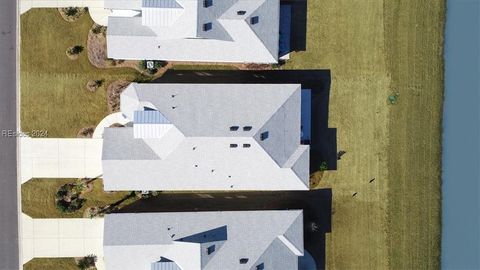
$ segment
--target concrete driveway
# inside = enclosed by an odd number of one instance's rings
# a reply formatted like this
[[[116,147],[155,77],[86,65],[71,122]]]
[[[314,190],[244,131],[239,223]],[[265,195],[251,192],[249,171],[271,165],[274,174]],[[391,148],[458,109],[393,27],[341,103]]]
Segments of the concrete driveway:
[[[22,214],[22,239],[22,260],[23,264],[34,258],[50,258],[73,257],[81,257],[93,254],[100,258],[103,257],[103,232],[104,222],[103,218],[99,219],[87,219],[79,218],[71,219],[67,218],[63,219],[33,219],[26,214]]]
[[[23,183],[33,178],[80,178],[87,177],[91,178],[96,177],[102,174],[101,156],[103,139],[81,139],[35,138],[24,137],[20,139],[21,179]]]

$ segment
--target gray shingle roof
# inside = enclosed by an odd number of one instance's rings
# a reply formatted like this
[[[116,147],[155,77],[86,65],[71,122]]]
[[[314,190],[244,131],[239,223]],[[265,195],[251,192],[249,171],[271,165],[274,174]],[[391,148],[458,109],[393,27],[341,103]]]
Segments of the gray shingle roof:
[[[146,0],[141,3],[136,0],[132,0],[130,5],[125,0],[118,3],[110,2],[106,3],[106,8],[117,9],[129,9],[143,11],[142,17],[109,17],[107,35],[108,57],[118,59],[151,59],[181,61],[276,63],[278,59],[279,43],[280,6],[279,0],[230,0],[214,1],[212,6],[207,8],[203,7],[203,0]],[[259,16],[259,23],[252,25],[249,20],[254,16]],[[204,31],[203,27],[205,23],[212,23],[212,30]],[[164,23],[151,25],[151,21],[169,21],[168,26]],[[143,18],[146,16],[160,16],[169,18]],[[245,11],[245,14],[239,14],[238,11]]]
[[[265,269],[288,270],[297,269],[298,257],[303,255],[303,216],[301,210],[289,210],[287,211],[249,211],[215,212],[157,213],[122,214],[110,214],[105,217],[104,250],[106,269],[122,270],[127,269],[150,270],[151,265],[162,258],[172,261],[182,269],[209,269],[213,270],[224,269],[234,270],[239,269],[254,269],[258,265],[264,263]],[[239,264],[242,258],[248,259],[247,263]],[[212,252],[208,255],[208,248],[213,246]]]
[[[167,120],[156,128],[154,123],[144,129],[140,130],[146,124],[134,122],[133,127],[107,128],[104,133],[103,156],[103,176],[106,190],[302,190],[309,189],[309,146],[300,145],[300,120],[301,116],[300,85],[287,84],[140,84],[133,83],[121,94],[121,110],[126,117],[133,120],[135,113],[147,107],[157,110]],[[269,137],[263,141],[261,133],[268,132]],[[140,138],[134,134],[145,134],[150,136]],[[144,155],[137,152],[145,151],[146,146],[150,148]],[[128,158],[130,151],[132,156]]]

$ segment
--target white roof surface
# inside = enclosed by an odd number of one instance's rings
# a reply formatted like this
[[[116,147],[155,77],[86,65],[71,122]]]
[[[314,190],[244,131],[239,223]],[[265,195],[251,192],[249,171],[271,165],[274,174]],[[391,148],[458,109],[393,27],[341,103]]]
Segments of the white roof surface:
[[[141,12],[139,16],[131,17],[109,16],[107,32],[107,49],[109,58],[120,59],[138,59],[205,62],[235,62],[276,63],[278,59],[280,12],[280,0],[214,0],[212,6],[205,8],[202,0],[106,0],[104,7],[115,10],[133,10]],[[207,23],[212,23],[212,30],[204,31],[203,26]],[[260,21],[256,24],[251,23],[251,17],[258,17]]]
[[[158,123],[133,123],[133,127],[105,128],[102,158],[104,185],[105,190],[309,190],[309,146],[300,144],[300,85],[290,84],[144,84],[132,83],[121,95],[121,111],[128,118],[133,120],[136,111],[156,109],[165,118]],[[267,133],[269,138],[262,140],[262,135]],[[237,126],[239,130],[233,131],[229,128]]]
[[[105,216],[104,235],[104,257],[107,270],[144,270],[159,269],[178,266],[181,270],[216,270],[223,269],[236,270],[244,269],[248,270],[255,269],[257,265],[263,264],[264,269],[287,270],[294,270],[298,268],[298,256],[303,256],[304,249],[303,240],[303,215],[301,210],[290,210],[286,211],[248,211],[214,212],[156,213],[121,214],[110,214]],[[249,260],[243,264],[239,263],[242,258]],[[212,253],[208,254],[207,249],[213,246]]]

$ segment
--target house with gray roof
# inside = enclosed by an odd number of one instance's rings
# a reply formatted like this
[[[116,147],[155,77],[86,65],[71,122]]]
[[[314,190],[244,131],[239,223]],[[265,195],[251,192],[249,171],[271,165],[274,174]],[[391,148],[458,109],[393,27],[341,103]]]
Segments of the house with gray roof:
[[[114,10],[108,19],[107,38],[107,50],[109,58],[118,59],[182,61],[203,62],[254,63],[278,63],[279,54],[280,0],[105,0],[105,8]]]
[[[111,214],[106,215],[104,226],[104,258],[106,270],[217,270],[221,269],[236,270],[298,270],[298,257],[304,255],[303,232],[303,217],[302,210],[286,210],[284,211],[241,211],[219,212],[185,212],[163,213],[133,213]]]
[[[309,190],[309,145],[301,144],[301,86],[297,84],[146,84],[132,83],[122,93],[120,97],[121,113],[131,121],[127,127],[111,127],[104,130],[102,159],[104,186],[106,190]]]

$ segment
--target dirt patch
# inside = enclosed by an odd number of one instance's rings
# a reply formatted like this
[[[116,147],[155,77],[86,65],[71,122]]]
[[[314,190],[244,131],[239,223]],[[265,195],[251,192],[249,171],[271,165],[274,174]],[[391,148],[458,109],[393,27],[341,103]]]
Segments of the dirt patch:
[[[320,183],[324,173],[324,171],[318,171],[310,176],[310,189],[315,189],[319,187]]]
[[[120,95],[123,91],[131,82],[124,80],[119,80],[110,84],[107,88],[107,101],[108,109],[110,113],[119,112],[120,110]]]
[[[273,69],[273,65],[267,64],[255,64],[251,63],[253,64],[237,64],[235,65],[238,69],[243,70],[271,70]]]
[[[61,16],[65,21],[70,22],[74,22],[76,21],[83,15],[87,12],[88,12],[88,8],[84,7],[65,7],[63,8],[58,8],[58,10]]]
[[[73,47],[71,47],[67,49],[65,53],[67,57],[71,60],[77,60],[79,56],[79,54],[72,54],[71,51]]]
[[[95,128],[94,126],[89,126],[91,127],[85,127],[81,129],[80,130],[77,135],[77,138],[92,138]]]

